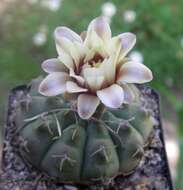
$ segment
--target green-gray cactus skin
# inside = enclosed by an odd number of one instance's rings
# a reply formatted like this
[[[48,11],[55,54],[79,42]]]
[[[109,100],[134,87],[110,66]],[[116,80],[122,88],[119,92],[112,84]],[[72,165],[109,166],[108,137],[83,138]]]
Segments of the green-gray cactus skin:
[[[24,145],[21,149],[21,154],[26,161],[41,171],[45,172],[49,176],[55,178],[61,183],[84,184],[90,184],[98,182],[106,183],[115,177],[121,174],[126,175],[134,171],[134,170],[138,165],[143,155],[143,150],[150,132],[153,126],[153,122],[151,116],[146,110],[142,110],[139,102],[134,105],[125,105],[121,108],[116,110],[106,110],[100,118],[93,118],[88,121],[83,121],[77,116],[77,112],[70,110],[66,103],[56,98],[49,98],[30,92],[29,101],[21,102],[17,109],[16,120],[19,127],[19,135],[24,141]]]

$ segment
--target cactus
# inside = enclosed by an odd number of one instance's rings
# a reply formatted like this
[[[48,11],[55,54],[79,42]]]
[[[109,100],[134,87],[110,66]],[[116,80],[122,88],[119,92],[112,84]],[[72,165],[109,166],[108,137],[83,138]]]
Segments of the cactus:
[[[145,110],[142,110],[139,102],[133,105],[123,105],[122,108],[114,110],[105,110],[100,118],[94,117],[89,120],[83,120],[78,117],[77,113],[68,106],[67,102],[60,101],[59,98],[55,98],[45,97],[35,93],[34,92],[36,91],[31,89],[25,101],[21,101],[17,109],[16,120],[19,127],[19,137],[23,138],[24,144],[20,151],[21,154],[24,159],[33,166],[51,177],[56,178],[59,182],[77,184],[90,184],[98,182],[108,183],[115,177],[122,174],[126,175],[134,171],[134,170],[138,165],[143,155],[143,148],[146,143],[153,124],[150,114]]]

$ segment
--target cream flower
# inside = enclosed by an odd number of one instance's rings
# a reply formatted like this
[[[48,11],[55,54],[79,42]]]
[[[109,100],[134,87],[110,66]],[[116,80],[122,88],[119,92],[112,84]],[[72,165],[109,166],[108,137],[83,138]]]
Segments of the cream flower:
[[[119,108],[124,103],[130,103],[133,99],[133,93],[129,87],[129,84],[134,83],[144,83],[152,80],[152,73],[146,66],[141,63],[132,61],[126,57],[129,51],[132,49],[136,42],[136,36],[131,33],[123,33],[114,37],[111,36],[110,26],[103,17],[97,17],[89,25],[87,31],[81,34],[80,36],[68,28],[66,27],[60,27],[56,28],[54,35],[58,54],[58,58],[55,58],[44,61],[42,65],[43,70],[49,74],[40,84],[39,91],[42,95],[49,96],[54,96],[65,93],[77,94],[77,108],[79,116],[83,119],[89,119],[95,112],[101,101],[106,106],[110,108]]]

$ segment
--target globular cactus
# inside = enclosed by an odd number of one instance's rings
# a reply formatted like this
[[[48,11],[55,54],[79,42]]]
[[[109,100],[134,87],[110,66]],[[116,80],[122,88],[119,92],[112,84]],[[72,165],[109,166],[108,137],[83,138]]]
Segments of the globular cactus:
[[[139,163],[143,155],[143,148],[146,143],[153,124],[150,114],[145,110],[141,109],[140,103],[129,105],[124,105],[120,109],[104,111],[100,118],[96,118],[95,115],[89,120],[83,120],[78,117],[77,113],[68,106],[66,102],[61,101],[57,98],[49,98],[36,94],[31,91],[29,96],[26,101],[20,102],[19,108],[17,108],[17,125],[19,125],[19,135],[24,141],[24,145],[21,149],[21,156],[39,170],[44,172],[51,177],[56,178],[59,182],[77,184],[90,184],[94,182],[108,182],[116,176],[121,174],[126,175],[132,172]]]

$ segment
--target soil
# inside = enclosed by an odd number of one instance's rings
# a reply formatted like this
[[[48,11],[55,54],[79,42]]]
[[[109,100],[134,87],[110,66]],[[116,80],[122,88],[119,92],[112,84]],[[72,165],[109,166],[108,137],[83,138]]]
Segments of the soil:
[[[141,94],[141,98],[142,106],[149,110],[154,119],[154,126],[148,140],[148,144],[145,148],[144,155],[139,165],[131,175],[125,176],[118,176],[111,184],[107,185],[97,185],[82,187],[60,184],[50,178],[36,169],[26,165],[18,153],[20,148],[20,144],[16,141],[15,134],[17,128],[15,124],[14,119],[16,114],[15,109],[16,104],[20,99],[21,95],[28,92],[25,86],[21,86],[11,91],[9,98],[9,105],[7,117],[7,121],[3,151],[2,168],[2,172],[0,176],[0,190],[111,190],[169,190],[173,190],[164,144],[163,132],[161,124],[160,110],[159,103],[159,96],[155,91],[148,87],[140,86]]]

